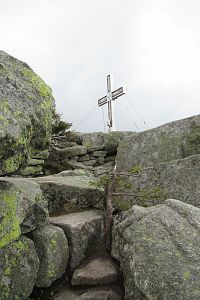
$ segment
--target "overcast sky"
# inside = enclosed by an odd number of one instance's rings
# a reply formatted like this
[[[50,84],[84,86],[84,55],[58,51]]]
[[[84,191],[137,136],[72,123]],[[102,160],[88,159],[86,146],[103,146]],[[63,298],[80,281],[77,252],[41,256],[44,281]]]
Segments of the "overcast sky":
[[[58,112],[62,113],[63,119],[73,123],[73,128],[79,131],[104,131],[102,108],[97,107],[97,100],[106,94],[106,76],[111,72],[114,78],[113,90],[122,85],[126,87],[126,95],[118,99],[115,106],[116,116],[116,126],[118,130],[142,130],[162,124],[166,122],[200,113],[200,0],[50,0],[0,0],[0,49],[28,63],[52,88],[56,102]],[[107,111],[105,106],[104,111],[104,119],[107,119]]]

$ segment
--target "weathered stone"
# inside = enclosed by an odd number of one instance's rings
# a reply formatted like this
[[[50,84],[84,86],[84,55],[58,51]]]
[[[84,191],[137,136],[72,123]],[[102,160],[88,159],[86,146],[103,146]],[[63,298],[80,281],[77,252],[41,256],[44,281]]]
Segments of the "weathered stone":
[[[95,151],[91,154],[95,157],[105,157],[107,153],[107,151]]]
[[[116,157],[117,156],[108,156],[106,157],[105,158],[105,163],[110,162],[114,162]]]
[[[120,141],[125,137],[129,135],[133,134],[133,132],[122,132],[116,131],[114,132],[106,133],[102,132],[84,133],[86,134],[81,133],[79,134],[80,140],[81,138],[82,143],[86,148],[87,146],[88,151],[92,152],[96,150],[103,150],[110,151],[114,150],[116,151]]]
[[[84,134],[80,133],[80,138],[82,142],[83,147],[84,145],[91,153],[94,150],[100,150],[104,148],[104,137],[105,133],[101,132],[95,132],[93,133],[88,133]]]
[[[62,172],[63,171],[73,169],[73,166],[70,165],[70,159],[57,160],[55,157],[55,159],[51,158],[52,159],[47,158],[49,159],[45,161],[44,166],[44,171],[46,175],[50,175]]]
[[[43,198],[42,193],[40,187],[37,183],[28,181],[24,179],[6,178],[1,178],[0,181],[0,248],[8,244],[12,241],[18,239],[21,233],[26,233],[31,231],[47,223],[48,221],[48,216],[47,201]]]
[[[31,156],[32,159],[40,159],[44,160],[48,158],[49,154],[49,151],[47,150],[40,151],[39,148],[36,152],[35,150],[35,153],[32,153]]]
[[[43,194],[47,200],[49,205],[49,212],[51,213],[62,210],[63,211],[66,207],[70,208],[70,207],[76,208],[77,210],[90,208],[105,209],[105,200],[106,198],[105,193],[102,189],[98,189],[90,183],[95,180],[90,176],[86,175],[86,173],[78,175],[73,175],[69,176],[65,176],[65,171],[56,176],[52,176],[40,177],[32,179],[40,184]]]
[[[88,262],[83,262],[74,272],[72,277],[71,284],[74,286],[78,286],[103,285],[112,283],[116,282],[118,277],[117,270],[116,266],[109,256],[99,256],[101,257],[96,257],[91,260]]]
[[[58,227],[54,226],[50,224],[33,231],[31,234],[31,237],[35,245],[36,250],[40,261],[38,274],[35,286],[40,287],[47,287],[51,285],[55,280],[59,278],[65,273],[69,256],[69,252],[68,243],[64,233],[62,229]]]
[[[57,296],[53,297],[53,300],[75,300],[79,299],[80,295],[81,294],[77,292],[77,290],[71,288],[71,286],[67,285],[66,284],[64,290],[59,293],[59,295],[55,295]]]
[[[67,170],[59,173],[54,176],[58,177],[75,176],[86,176],[90,178],[91,178],[92,181],[93,176],[90,171],[79,169],[75,169],[77,170]]]
[[[82,163],[86,166],[94,166],[97,162],[97,160],[96,159],[92,159],[94,160],[85,161]]]
[[[79,158],[79,156],[75,156],[71,157],[70,161],[77,162]]]
[[[103,157],[98,157],[98,164],[102,165],[105,164],[105,158]]]
[[[25,176],[32,176],[41,175],[43,174],[42,169],[44,168],[40,165],[37,165],[33,166],[28,166],[23,169],[19,171],[19,174]]]
[[[63,136],[53,136],[52,143],[52,145],[58,148],[63,149],[69,147],[77,146],[77,143],[75,142],[69,141],[69,138],[65,135]]]
[[[49,156],[49,159],[55,159],[62,160],[64,158],[70,158],[74,156],[85,155],[87,152],[87,148],[79,145],[79,146],[68,147],[63,149],[55,148],[51,152]]]
[[[81,163],[82,162],[77,162],[69,161],[69,166],[74,169],[78,169],[89,170],[93,171],[95,169],[91,166],[87,166],[83,163],[87,162],[85,161]]]
[[[200,155],[194,155],[180,160],[176,160],[168,163],[164,163],[147,168],[142,169],[135,177],[135,175],[129,176],[125,176],[125,181],[131,184],[131,188],[127,189],[125,192],[136,195],[134,196],[121,198],[124,203],[134,204],[144,206],[150,206],[155,205],[161,203],[168,198],[180,199],[184,202],[191,204],[200,208],[199,185],[200,187]]]
[[[136,166],[141,165],[142,167],[151,166],[156,164],[184,158],[191,155],[200,154],[200,115],[199,115],[169,123],[159,127],[139,133],[134,134],[126,138],[121,142],[117,152],[116,162],[118,171],[126,171]]]
[[[0,51],[0,135],[0,175],[8,174],[16,172],[21,167],[27,164],[27,162],[32,153],[38,150],[44,150],[48,148],[51,136],[52,124],[53,116],[55,111],[54,106],[54,101],[51,90],[40,77],[36,75],[28,65],[18,60],[2,51]]]
[[[196,300],[200,298],[200,258],[199,254],[200,240],[199,229],[200,231],[200,209],[176,200],[167,200],[164,204],[146,208],[135,206],[130,210],[118,216],[114,222],[112,253],[113,257],[120,261],[121,268],[123,271],[125,279],[125,299],[129,300],[134,299],[164,299],[169,300],[173,299],[180,300]]]
[[[7,300],[16,299],[25,300],[31,293],[36,280],[38,270],[39,266],[39,260],[36,253],[33,242],[27,238],[22,236],[18,241],[15,241],[5,247],[0,249],[0,300]]]
[[[44,160],[40,159],[30,159],[28,163],[30,167],[31,166],[35,166],[42,165],[44,164]]]
[[[112,171],[113,169],[114,164],[113,162],[109,162],[105,164],[95,168],[94,173],[94,174],[96,177],[100,176],[104,174],[106,174]]]
[[[80,157],[78,161],[81,162],[87,161],[90,160],[90,155],[88,154],[85,155]]]
[[[78,300],[122,300],[121,296],[120,296],[111,290],[109,291],[88,291],[88,292],[83,294],[77,298],[75,299]]]
[[[92,210],[86,211],[75,213],[68,214],[56,217],[51,217],[50,220],[51,223],[62,228],[68,240],[70,248],[70,269],[73,270],[77,267],[84,258],[86,250],[87,250],[90,244],[99,239],[103,239],[104,233],[104,221],[103,214],[101,211]]]

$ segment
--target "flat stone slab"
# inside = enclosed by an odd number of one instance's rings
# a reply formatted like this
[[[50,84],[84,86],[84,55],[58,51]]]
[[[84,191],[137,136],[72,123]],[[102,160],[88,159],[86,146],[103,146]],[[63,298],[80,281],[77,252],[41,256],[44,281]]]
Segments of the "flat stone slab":
[[[54,176],[50,176],[40,177],[31,179],[39,183],[45,197],[48,201],[49,211],[51,214],[60,210],[65,210],[66,206],[67,208],[73,207],[72,213],[76,210],[92,208],[97,209],[105,209],[105,203],[106,197],[105,192],[101,189],[95,187],[90,183],[95,179],[88,175],[87,171],[78,171],[74,172],[70,171],[66,172],[62,172]],[[70,212],[70,210],[67,209],[67,212]]]
[[[88,286],[85,290],[74,288],[70,286],[66,286],[64,290],[60,293],[51,299],[56,300],[122,300],[123,298],[121,295],[121,293],[119,294],[115,292],[116,288],[111,286],[107,287],[95,288],[88,288]]]
[[[82,264],[79,268],[75,270],[73,275],[72,277],[71,284],[74,286],[79,286],[96,285],[100,285],[113,283],[117,281],[118,275],[117,269],[115,264],[113,260],[108,256],[107,257],[103,256],[105,257],[97,257],[88,262]]]
[[[89,245],[97,240],[102,240],[104,236],[104,219],[103,212],[95,210],[89,210],[87,211],[72,213],[55,217],[50,217],[50,222],[53,224],[62,228],[68,240],[70,249],[70,269],[73,270],[77,267],[84,258],[86,250],[88,249]]]
[[[117,294],[113,291],[112,290],[110,291],[90,291],[86,293],[83,294],[77,298],[75,299],[78,300],[122,300],[122,297]]]

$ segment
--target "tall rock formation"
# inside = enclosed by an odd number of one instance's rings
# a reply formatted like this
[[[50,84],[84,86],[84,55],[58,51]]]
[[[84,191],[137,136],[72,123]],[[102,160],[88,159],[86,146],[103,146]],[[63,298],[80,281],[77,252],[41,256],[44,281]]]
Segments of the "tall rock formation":
[[[54,100],[51,89],[45,83],[27,64],[13,57],[2,51],[0,51],[0,175],[10,174],[15,172],[20,168],[26,165],[29,158],[37,158],[42,150],[46,150],[48,147],[51,135],[52,125],[52,121],[54,113]]]

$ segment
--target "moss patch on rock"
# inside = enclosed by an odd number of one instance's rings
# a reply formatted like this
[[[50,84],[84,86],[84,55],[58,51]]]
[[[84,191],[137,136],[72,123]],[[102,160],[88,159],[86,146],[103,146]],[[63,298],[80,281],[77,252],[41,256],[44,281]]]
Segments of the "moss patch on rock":
[[[29,159],[37,150],[44,151],[49,147],[51,136],[53,119],[55,114],[55,107],[51,89],[29,66],[2,51],[0,51],[0,107],[0,163],[0,175],[15,173],[20,167],[26,166]]]
[[[2,221],[0,223],[0,248],[1,248],[7,245],[12,241],[18,239],[21,233],[19,220],[16,214],[17,214],[17,210],[16,193],[14,192],[2,191],[4,192],[0,193],[1,199],[1,204],[0,202],[1,209],[0,216]]]
[[[27,238],[22,236],[18,241],[13,242],[7,246],[0,249],[0,264],[1,268],[0,279],[0,300],[11,300],[9,299],[17,300],[26,299],[31,294],[36,278],[38,270],[39,265],[39,261],[35,250],[33,242]]]

